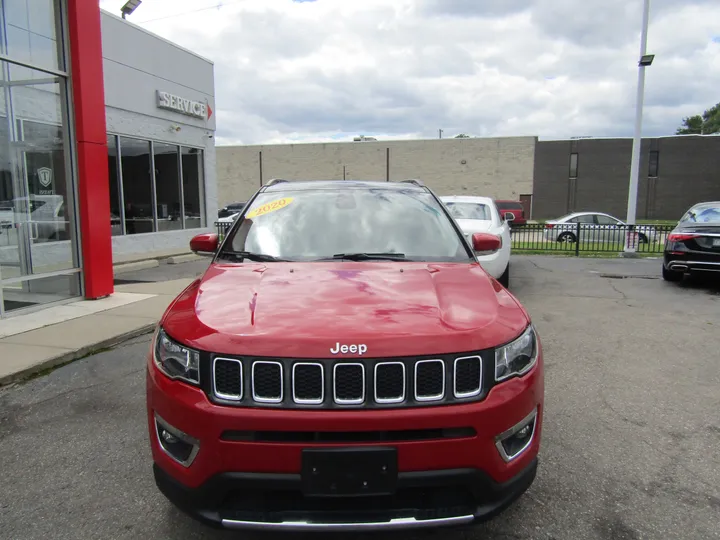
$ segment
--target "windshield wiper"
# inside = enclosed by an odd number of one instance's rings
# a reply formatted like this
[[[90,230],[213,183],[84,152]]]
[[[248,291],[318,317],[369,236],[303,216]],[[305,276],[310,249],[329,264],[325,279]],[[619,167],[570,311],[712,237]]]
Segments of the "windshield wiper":
[[[344,259],[353,261],[376,260],[405,260],[406,256],[402,253],[367,253],[359,252],[357,253],[342,253],[333,255],[332,259]]]
[[[218,256],[221,258],[229,258],[237,260],[241,260],[246,259],[259,262],[283,262],[287,260],[270,255],[256,253],[245,251],[221,251]]]

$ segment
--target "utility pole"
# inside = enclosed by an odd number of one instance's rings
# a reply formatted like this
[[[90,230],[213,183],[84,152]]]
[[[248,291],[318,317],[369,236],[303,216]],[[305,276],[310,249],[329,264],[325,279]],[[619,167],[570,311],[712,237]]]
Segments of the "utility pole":
[[[638,66],[638,80],[637,87],[634,135],[631,160],[631,165],[626,222],[628,226],[625,239],[624,254],[632,256],[636,252],[637,238],[635,231],[640,158],[642,139],[642,128],[646,67],[651,66],[654,56],[647,54],[647,46],[649,19],[650,0],[644,0],[643,18],[642,25],[640,51],[640,58]]]
[[[444,130],[442,129],[437,130],[439,131],[439,139],[442,139],[442,135]]]

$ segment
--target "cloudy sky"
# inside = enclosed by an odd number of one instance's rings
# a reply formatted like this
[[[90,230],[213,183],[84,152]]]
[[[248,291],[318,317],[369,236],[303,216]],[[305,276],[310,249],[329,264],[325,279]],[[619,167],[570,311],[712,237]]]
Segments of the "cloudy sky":
[[[215,61],[217,144],[246,144],[348,140],[361,134],[385,138],[434,138],[442,128],[446,138],[462,132],[477,136],[537,135],[544,139],[577,136],[632,136],[643,0],[224,0],[145,0],[128,20]],[[657,57],[647,73],[644,136],[673,134],[684,116],[696,114],[720,101],[720,0],[652,0],[648,50]],[[99,0],[102,8],[117,14],[126,0]]]

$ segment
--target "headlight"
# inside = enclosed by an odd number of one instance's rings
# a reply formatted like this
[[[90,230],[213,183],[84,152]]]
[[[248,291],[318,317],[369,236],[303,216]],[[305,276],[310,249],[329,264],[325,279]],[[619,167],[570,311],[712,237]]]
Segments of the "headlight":
[[[537,360],[537,338],[533,327],[529,326],[527,330],[516,340],[504,346],[497,348],[495,352],[495,380],[499,382],[516,375],[522,375],[528,372],[535,364]]]
[[[172,379],[179,379],[195,385],[199,385],[199,353],[194,350],[186,348],[171,340],[161,328],[157,334],[154,355],[155,364],[163,373]]]

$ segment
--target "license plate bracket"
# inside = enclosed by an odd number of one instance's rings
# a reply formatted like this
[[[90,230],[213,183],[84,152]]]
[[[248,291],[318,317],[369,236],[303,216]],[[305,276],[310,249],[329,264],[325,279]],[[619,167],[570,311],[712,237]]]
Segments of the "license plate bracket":
[[[304,495],[312,497],[338,497],[392,495],[396,489],[398,473],[396,448],[371,447],[369,448],[306,449],[302,453],[302,467],[301,476]]]

